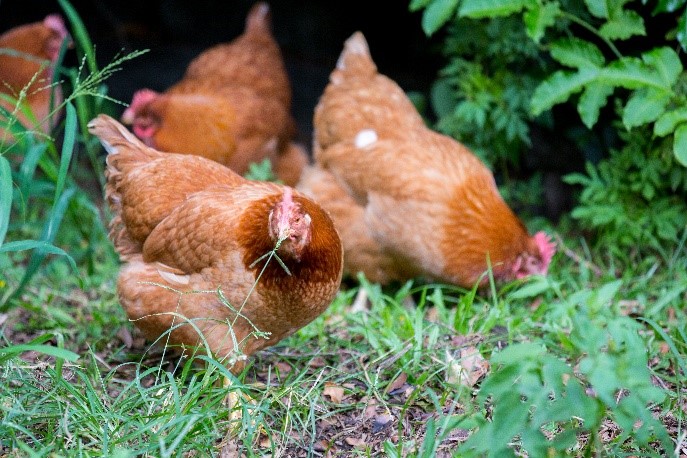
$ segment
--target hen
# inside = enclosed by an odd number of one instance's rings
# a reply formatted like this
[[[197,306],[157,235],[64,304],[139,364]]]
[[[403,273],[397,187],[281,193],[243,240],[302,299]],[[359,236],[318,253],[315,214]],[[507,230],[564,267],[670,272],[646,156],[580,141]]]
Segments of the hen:
[[[546,273],[555,247],[543,232],[530,237],[525,227],[501,198],[490,170],[463,145],[426,127],[421,117],[400,87],[390,79],[378,73],[363,35],[358,32],[349,38],[315,111],[313,144],[315,165],[304,172],[298,188],[318,201],[330,214],[340,232],[344,246],[345,272],[354,274],[360,270],[372,281],[384,284],[394,280],[404,280],[420,276],[468,287],[480,281],[490,262],[495,278],[505,280]]]
[[[25,91],[24,103],[31,109],[32,115],[36,122],[20,110],[17,113],[17,118],[26,128],[39,130],[48,134],[50,127],[51,92],[55,95],[51,106],[56,107],[63,101],[59,84],[51,91],[54,68],[61,47],[68,34],[63,21],[59,15],[49,15],[43,21],[27,24],[13,28],[0,35],[0,48],[4,48],[0,53],[0,107],[12,113],[15,107],[14,100],[20,99],[20,94]],[[0,141],[4,138],[0,129]]]
[[[150,338],[186,346],[205,345],[235,373],[244,367],[244,357],[276,343],[310,322],[325,310],[338,290],[342,273],[342,246],[333,222],[318,205],[291,188],[273,183],[249,181],[221,165],[202,157],[160,152],[146,146],[120,124],[106,115],[100,115],[89,123],[89,131],[99,138],[108,153],[106,195],[113,214],[109,233],[123,262],[117,285],[119,299],[129,318]],[[262,338],[258,332],[269,334]]]
[[[162,150],[203,156],[221,163],[242,175],[246,172],[250,163],[270,158],[277,177],[287,184],[296,185],[302,168],[307,164],[307,157],[303,148],[292,142],[295,135],[295,123],[290,113],[291,101],[291,89],[279,47],[270,31],[270,13],[268,5],[259,2],[249,11],[244,33],[231,42],[214,46],[201,54],[190,63],[182,80],[163,93],[145,89],[136,92],[128,109],[123,113],[122,121],[132,125],[132,131],[149,146]]]

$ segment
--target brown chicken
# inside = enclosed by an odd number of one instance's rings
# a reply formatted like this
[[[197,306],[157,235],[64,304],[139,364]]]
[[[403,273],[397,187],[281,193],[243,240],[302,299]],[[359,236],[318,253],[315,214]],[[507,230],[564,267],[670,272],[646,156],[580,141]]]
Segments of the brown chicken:
[[[106,195],[113,213],[109,233],[123,262],[117,286],[120,301],[128,316],[149,338],[186,346],[205,345],[235,373],[243,369],[245,357],[280,341],[319,316],[332,301],[339,288],[342,271],[342,244],[331,219],[316,203],[291,188],[273,183],[249,181],[221,165],[202,157],[160,152],[146,146],[119,123],[104,114],[89,122],[89,131],[100,139],[108,153]],[[226,300],[221,300],[218,289]]]
[[[295,123],[290,113],[291,101],[291,89],[280,50],[270,31],[270,14],[268,5],[259,2],[249,11],[244,33],[231,42],[214,46],[201,54],[191,62],[182,80],[163,93],[145,89],[135,92],[130,106],[121,117],[124,123],[132,125],[132,131],[149,146],[162,150],[203,156],[223,164],[242,175],[246,172],[250,163],[270,159],[277,177],[287,184],[294,185],[298,181],[301,169],[307,164],[307,155],[302,147],[292,142],[295,135]]]
[[[62,95],[59,85],[51,86],[56,61],[63,42],[69,37],[63,21],[59,15],[49,15],[42,21],[16,27],[0,35],[0,60],[0,106],[12,113],[15,108],[15,101],[21,98],[24,103],[16,115],[19,121],[28,129],[36,129],[45,133],[49,132],[51,121],[51,94],[53,97],[52,106],[57,107],[62,101]],[[22,111],[27,104],[32,114],[28,117]],[[4,134],[0,129],[0,143]],[[21,95],[24,90],[26,95]]]
[[[505,280],[546,273],[555,248],[543,232],[530,237],[525,227],[501,198],[490,170],[463,145],[426,127],[421,117],[400,87],[390,79],[378,73],[363,35],[358,32],[348,39],[314,115],[314,166],[304,171],[299,189],[312,197],[330,213],[343,239],[345,272],[354,274],[360,270],[372,281],[384,284],[394,280],[405,280],[419,276],[469,287],[481,281],[490,261],[495,278]]]

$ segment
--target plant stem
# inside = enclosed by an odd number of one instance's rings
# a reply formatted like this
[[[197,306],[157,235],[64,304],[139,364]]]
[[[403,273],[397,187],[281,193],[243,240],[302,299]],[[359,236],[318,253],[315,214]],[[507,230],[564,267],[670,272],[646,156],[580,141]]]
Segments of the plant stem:
[[[579,25],[591,32],[597,36],[603,41],[604,41],[618,59],[622,58],[622,55],[612,41],[600,34],[600,32],[590,24],[574,15],[563,11],[562,16]]]

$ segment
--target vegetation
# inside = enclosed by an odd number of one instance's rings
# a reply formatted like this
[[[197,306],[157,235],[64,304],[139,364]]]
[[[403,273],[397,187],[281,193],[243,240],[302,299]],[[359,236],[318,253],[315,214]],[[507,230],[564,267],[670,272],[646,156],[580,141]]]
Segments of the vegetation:
[[[95,114],[109,109],[104,79],[138,53],[120,57],[102,70],[97,67],[87,32],[69,2],[60,0],[83,65],[57,71],[66,86],[63,121],[55,130],[58,141],[21,128],[12,113],[0,112],[0,128],[12,127],[16,141],[0,143],[0,456],[275,456],[565,456],[678,456],[686,453],[687,295],[685,132],[684,72],[676,48],[684,45],[684,1],[656,3],[652,9],[682,25],[662,43],[625,48],[623,41],[643,32],[649,6],[627,2],[428,0],[412,1],[411,9],[423,9],[423,28],[433,34],[445,26],[448,65],[433,90],[433,105],[440,118],[436,127],[474,146],[496,169],[513,170],[529,146],[532,125],[586,133],[586,141],[610,128],[615,142],[604,159],[566,179],[581,187],[579,204],[559,225],[559,249],[548,276],[480,290],[414,282],[384,289],[361,278],[343,290],[325,314],[295,335],[256,356],[241,376],[233,378],[219,362],[202,355],[176,357],[167,347],[147,343],[125,317],[114,293],[118,262],[103,229],[107,216],[99,193],[88,192],[84,180],[102,180],[101,152],[84,127]],[[239,396],[239,415],[232,415],[224,402],[227,392],[220,382],[227,375],[251,400]],[[581,124],[562,125],[555,105],[576,106]],[[370,310],[351,310],[358,288],[368,292]],[[271,177],[264,163],[251,171],[257,178]]]

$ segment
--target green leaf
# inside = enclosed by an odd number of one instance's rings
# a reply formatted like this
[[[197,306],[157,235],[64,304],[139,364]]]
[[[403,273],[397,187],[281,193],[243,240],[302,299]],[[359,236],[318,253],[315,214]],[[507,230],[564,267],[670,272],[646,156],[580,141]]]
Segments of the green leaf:
[[[585,3],[590,13],[594,16],[598,18],[609,18],[609,12],[608,12],[606,0],[585,0]]]
[[[613,62],[602,70],[604,79],[610,83],[628,89],[637,89],[648,86],[670,91],[671,87],[665,84],[661,75],[654,69],[638,58],[630,57],[624,57]]]
[[[675,133],[673,149],[675,157],[680,164],[687,167],[687,125],[681,124],[675,131]]]
[[[672,87],[677,81],[683,69],[680,59],[676,52],[672,49],[667,47],[663,47],[659,48],[656,48],[642,55],[642,60],[648,65],[655,69],[666,87]]]
[[[598,76],[598,69],[587,68],[575,73],[559,71],[555,73],[541,83],[535,90],[530,103],[530,109],[533,115],[536,116],[549,109],[555,105],[567,101],[571,95],[580,91]]]
[[[451,82],[448,78],[442,78],[435,81],[431,88],[430,94],[433,110],[440,119],[450,114],[456,107],[456,102],[453,93],[453,88]]]
[[[459,12],[459,17],[481,18],[505,16],[521,11],[523,7],[527,4],[527,0],[464,0],[461,5]]]
[[[684,12],[680,17],[678,21],[677,34],[677,39],[683,51],[687,51],[687,8]]]
[[[517,362],[530,359],[536,360],[546,353],[546,349],[541,343],[528,342],[526,343],[520,343],[511,345],[500,351],[492,355],[491,361],[492,365],[505,364],[515,365]]]
[[[426,7],[432,0],[412,0],[409,6],[409,11],[414,12]]]
[[[654,128],[654,134],[661,137],[672,134],[678,124],[687,121],[687,107],[682,107],[665,113],[656,121]]]
[[[645,88],[634,91],[628,101],[623,111],[623,123],[628,130],[634,127],[656,121],[664,112],[667,105],[670,100],[670,94],[663,91],[651,88]]]
[[[427,36],[431,35],[442,27],[445,23],[449,21],[454,14],[458,4],[458,0],[433,0],[425,10],[422,19],[422,26],[423,30]]]
[[[527,35],[538,44],[543,36],[547,28],[553,26],[557,17],[561,14],[559,3],[557,2],[548,2],[550,3],[541,4],[537,3],[534,7],[530,9],[523,15],[523,19],[526,26]]]
[[[536,276],[530,279],[527,284],[524,285],[514,292],[508,295],[510,299],[522,299],[535,297],[551,289],[551,285],[546,277]]]
[[[660,13],[672,13],[676,11],[685,4],[687,0],[658,0],[657,4],[652,12],[653,16]]]
[[[12,205],[12,183],[11,168],[8,160],[4,156],[0,156],[0,247],[2,246],[8,229],[11,209]]]
[[[574,37],[572,38],[559,40],[552,44],[550,51],[552,57],[559,62],[564,65],[575,68],[593,67],[596,68],[603,66],[605,62],[604,56],[597,46],[589,42]]]
[[[639,14],[633,11],[625,10],[621,10],[614,14],[612,18],[599,29],[599,34],[605,38],[612,40],[625,40],[635,35],[645,36],[646,32],[643,19]]]
[[[578,103],[577,108],[582,120],[586,127],[591,129],[597,123],[601,107],[606,105],[608,98],[614,90],[614,86],[601,82],[591,82],[585,89]]]

